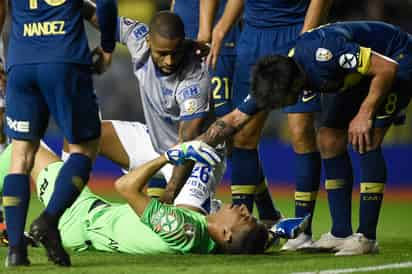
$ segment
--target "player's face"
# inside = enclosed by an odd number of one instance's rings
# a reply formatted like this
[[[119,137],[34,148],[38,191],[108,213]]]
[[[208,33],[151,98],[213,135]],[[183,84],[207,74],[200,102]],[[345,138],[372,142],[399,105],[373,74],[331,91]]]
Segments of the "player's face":
[[[183,59],[184,53],[184,39],[180,38],[172,39],[165,38],[160,35],[154,34],[150,35],[149,42],[148,40],[152,58],[154,63],[161,72],[165,74],[170,74],[176,71]]]
[[[256,225],[257,225],[257,221],[255,217],[249,212],[247,208],[244,204],[240,205],[227,204],[222,207],[216,214],[220,224],[222,228],[229,229],[234,232],[235,231],[239,231],[244,229],[248,229]]]

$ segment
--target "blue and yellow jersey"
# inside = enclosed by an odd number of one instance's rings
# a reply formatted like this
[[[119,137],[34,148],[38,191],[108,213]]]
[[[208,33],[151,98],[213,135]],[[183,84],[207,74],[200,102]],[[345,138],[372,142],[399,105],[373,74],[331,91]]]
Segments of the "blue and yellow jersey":
[[[182,18],[185,28],[186,37],[190,39],[196,39],[197,37],[199,26],[199,0],[176,0],[173,8],[173,12],[177,14]],[[240,28],[238,24],[231,29],[225,37],[223,46],[221,50],[221,54],[228,55],[235,54],[235,48],[236,42],[240,34]],[[217,13],[215,19],[215,23],[221,17],[224,11],[227,0],[223,0],[219,1],[219,5]]]
[[[259,28],[269,28],[294,25],[299,24],[303,24],[305,16],[310,0],[245,0],[244,15],[244,20],[246,24]]]
[[[12,23],[8,53],[7,64],[8,68],[14,65],[23,64],[46,63],[63,62],[68,63],[91,64],[91,57],[86,35],[84,30],[83,19],[80,13],[83,0],[9,0],[11,9]]]
[[[289,53],[289,56],[294,58],[296,62],[302,66],[307,75],[312,89],[322,92],[332,92],[341,91],[364,83],[368,83],[368,76],[366,76],[370,66],[371,52],[374,51],[392,59],[396,61],[405,54],[409,54],[412,48],[412,43],[411,36],[392,25],[380,22],[366,21],[362,22],[345,22],[326,25],[318,28],[306,33],[297,39],[295,46]]]

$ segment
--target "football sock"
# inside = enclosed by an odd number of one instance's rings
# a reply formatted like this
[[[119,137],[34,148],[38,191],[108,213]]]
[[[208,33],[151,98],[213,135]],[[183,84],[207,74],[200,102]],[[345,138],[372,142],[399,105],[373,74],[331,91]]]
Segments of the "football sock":
[[[28,175],[20,174],[10,174],[5,177],[4,181],[3,196],[3,205],[5,212],[8,234],[9,245],[12,247],[16,247],[20,246],[24,244],[24,239],[23,235],[25,226],[28,208],[30,196],[30,181]]]
[[[310,222],[312,222],[313,214],[320,182],[321,165],[320,152],[312,152],[308,153],[300,154],[296,153],[295,156],[296,183],[295,200],[295,217],[303,217],[310,213],[312,215]],[[311,223],[305,231],[305,234],[312,235]]]
[[[79,153],[73,153],[64,164],[56,180],[55,188],[51,198],[45,211],[48,215],[53,216],[57,219],[62,215],[67,208],[71,206],[89,180],[90,173],[92,168],[92,160],[88,157]]]
[[[164,180],[166,179],[158,178],[153,178],[149,181],[147,189],[147,193],[150,197],[155,198],[160,198],[163,194],[167,185],[167,182]]]
[[[346,237],[352,234],[351,213],[351,205],[353,181],[352,168],[350,158],[346,151],[344,154],[328,159],[323,160],[326,178],[325,185],[328,195],[329,208],[332,219],[332,228],[331,233],[337,237]]]
[[[368,239],[376,239],[376,232],[382,200],[383,198],[384,188],[386,180],[386,164],[380,148],[360,155],[361,174],[360,195],[360,200],[359,227],[358,232],[363,233]]]
[[[250,212],[253,212],[253,207],[254,197],[256,190],[256,186],[258,185],[260,177],[259,176],[260,163],[257,149],[245,149],[234,147],[232,151],[232,183],[231,187],[232,195],[232,199],[234,204],[245,204]]]
[[[275,206],[268,187],[266,178],[263,175],[263,171],[260,167],[260,182],[256,189],[255,197],[255,201],[259,216],[260,221],[261,220],[277,220],[281,218],[281,213],[277,210]]]

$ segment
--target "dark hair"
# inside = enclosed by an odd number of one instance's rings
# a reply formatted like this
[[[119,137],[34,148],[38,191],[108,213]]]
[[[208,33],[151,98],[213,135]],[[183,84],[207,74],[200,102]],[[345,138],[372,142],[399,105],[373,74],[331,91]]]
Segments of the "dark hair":
[[[174,13],[167,11],[161,11],[157,13],[152,19],[149,26],[150,32],[152,34],[158,34],[163,37],[168,39],[185,38],[185,34],[184,25],[180,17]]]
[[[259,223],[251,229],[245,229],[234,233],[232,237],[232,241],[224,246],[224,253],[235,254],[263,254],[265,250],[266,245],[268,238],[268,232],[266,226],[263,224]]]
[[[295,80],[301,80],[303,84],[304,74],[300,69],[296,62],[291,58],[279,55],[270,55],[264,57],[259,60],[252,70],[251,89],[251,95],[256,101],[259,108],[270,109],[285,106],[287,98],[291,96],[296,96],[296,100],[297,100],[302,88],[297,88],[295,84]]]

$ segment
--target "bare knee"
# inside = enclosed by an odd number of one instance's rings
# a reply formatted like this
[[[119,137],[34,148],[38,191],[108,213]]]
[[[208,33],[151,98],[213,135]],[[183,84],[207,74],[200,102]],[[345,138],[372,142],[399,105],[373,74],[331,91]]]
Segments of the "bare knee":
[[[293,148],[296,153],[308,153],[313,152],[318,150],[316,140],[316,131],[314,127],[314,119],[312,113],[295,113],[293,114],[288,114],[288,124],[291,137],[292,143]]]
[[[327,128],[320,128],[318,135],[318,142],[320,153],[321,151],[322,158],[326,159],[335,157],[345,152],[347,144],[347,139],[346,130]]]

